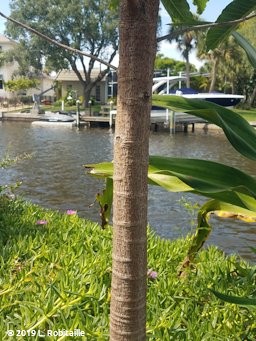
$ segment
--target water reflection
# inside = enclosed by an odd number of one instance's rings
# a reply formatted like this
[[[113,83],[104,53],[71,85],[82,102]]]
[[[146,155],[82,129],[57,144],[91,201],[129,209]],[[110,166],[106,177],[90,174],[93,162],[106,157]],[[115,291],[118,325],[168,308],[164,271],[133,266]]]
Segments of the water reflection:
[[[46,207],[62,210],[71,209],[78,210],[80,215],[98,221],[98,205],[91,206],[95,198],[95,194],[103,188],[103,182],[90,176],[86,175],[83,165],[87,163],[99,162],[113,159],[113,133],[107,129],[84,129],[80,130],[63,128],[45,128],[32,126],[28,123],[8,122],[1,122],[0,127],[0,158],[7,152],[12,155],[18,155],[26,152],[34,156],[30,159],[22,161],[10,169],[0,171],[0,184],[22,180],[23,183],[19,192],[27,199]],[[198,130],[194,133],[179,133],[171,136],[167,133],[152,133],[150,137],[150,154],[205,159],[213,160],[235,166],[253,175],[255,171],[253,163],[237,154],[227,142],[222,132],[218,130],[211,130],[206,133],[202,130]],[[149,187],[149,222],[159,235],[168,238],[174,238],[184,235],[193,230],[193,222],[195,218],[195,212],[184,209],[184,200],[194,204],[205,200],[191,194],[169,193],[159,187]],[[212,217],[214,230],[208,243],[215,243],[227,252],[239,252],[243,257],[252,258],[249,246],[255,246],[256,238],[255,230],[256,224],[247,224],[230,220],[224,220]]]

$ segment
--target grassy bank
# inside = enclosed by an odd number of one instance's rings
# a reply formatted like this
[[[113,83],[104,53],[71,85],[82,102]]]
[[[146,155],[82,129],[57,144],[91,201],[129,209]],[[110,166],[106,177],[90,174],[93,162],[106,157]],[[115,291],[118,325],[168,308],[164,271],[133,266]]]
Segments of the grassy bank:
[[[30,333],[37,331],[45,333],[49,330],[71,330],[80,329],[85,333],[85,337],[71,338],[46,337],[45,340],[108,340],[108,334],[111,270],[111,244],[112,236],[111,229],[103,230],[95,223],[81,219],[72,211],[61,213],[48,210],[20,201],[0,200],[0,340],[15,340],[6,334],[7,330],[26,330]],[[255,268],[234,256],[227,257],[215,247],[202,251],[198,257],[194,269],[188,272],[187,277],[182,279],[177,276],[178,268],[186,253],[190,238],[171,241],[160,239],[149,231],[148,240],[148,260],[152,278],[148,278],[148,299],[147,332],[148,340],[189,340],[194,341],[211,340],[255,340],[256,330],[256,308],[246,308],[223,302],[216,298],[209,289],[213,288],[229,294],[248,296],[255,293]],[[21,340],[38,340],[38,336],[23,336]]]
[[[256,121],[256,109],[254,108],[253,108],[249,110],[239,109],[235,109],[235,111],[239,114],[245,119],[248,121]]]

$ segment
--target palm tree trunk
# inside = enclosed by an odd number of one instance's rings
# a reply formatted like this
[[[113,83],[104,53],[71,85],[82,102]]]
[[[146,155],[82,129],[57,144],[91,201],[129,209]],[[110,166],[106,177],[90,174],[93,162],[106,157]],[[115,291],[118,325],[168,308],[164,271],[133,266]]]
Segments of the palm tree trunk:
[[[210,85],[209,92],[211,92],[215,90],[217,72],[218,60],[219,59],[215,58],[214,57],[213,62],[211,74],[211,81]]]
[[[190,88],[190,68],[189,55],[189,51],[188,51],[185,59],[186,65],[186,87],[189,88]]]
[[[256,87],[254,87],[252,94],[250,98],[250,99],[249,103],[251,107],[252,107],[256,98]]]
[[[146,323],[146,288],[147,266],[147,187],[148,151],[153,68],[156,50],[156,34],[159,0],[120,0],[120,37],[118,83],[118,97],[114,152],[114,187],[113,210],[113,254],[110,315],[110,340],[146,340],[146,335],[145,327]]]

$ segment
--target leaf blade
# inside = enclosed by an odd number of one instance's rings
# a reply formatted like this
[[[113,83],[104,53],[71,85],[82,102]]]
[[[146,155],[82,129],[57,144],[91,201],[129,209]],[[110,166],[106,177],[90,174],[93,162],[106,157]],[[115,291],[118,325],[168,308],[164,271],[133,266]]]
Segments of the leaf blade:
[[[219,105],[202,100],[196,99],[187,99],[181,96],[169,95],[153,95],[153,104],[167,108],[177,112],[183,112],[200,117],[222,128],[229,141],[236,150],[249,159],[256,160],[256,131],[249,123],[238,114],[233,111]]]
[[[221,23],[222,22],[234,21],[235,19],[239,19],[251,13],[256,7],[255,0],[246,0],[248,1],[240,0],[233,0],[230,4],[226,6],[220,15],[215,22]],[[229,26],[225,25],[226,26],[219,26],[210,28],[207,34],[206,40],[206,44],[207,50],[212,50],[218,47],[221,42],[231,34],[231,32],[239,25],[234,23]]]

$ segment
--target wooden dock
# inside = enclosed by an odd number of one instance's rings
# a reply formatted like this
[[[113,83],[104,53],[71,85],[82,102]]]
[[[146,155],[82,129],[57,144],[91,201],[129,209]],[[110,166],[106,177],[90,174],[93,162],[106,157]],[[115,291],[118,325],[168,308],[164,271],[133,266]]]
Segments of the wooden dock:
[[[185,114],[179,117],[175,117],[175,123],[171,122],[169,117],[167,117],[165,113],[162,112],[151,115],[151,123],[150,127],[153,131],[157,131],[163,129],[170,129],[171,132],[175,132],[177,126],[182,126],[185,133],[188,129],[188,125],[192,125],[192,131],[194,131],[195,123],[201,123],[206,122],[194,116],[190,116]],[[113,128],[115,124],[116,111],[111,111],[110,113],[106,113],[98,115],[80,115],[80,125],[82,126],[86,125],[90,127],[99,126]],[[24,121],[31,122],[41,120],[43,114],[32,114],[28,112],[0,112],[0,120],[7,121]]]
[[[213,124],[210,124],[206,121],[198,117],[182,113],[178,113],[174,114],[161,111],[163,112],[153,113],[151,115],[151,120],[150,129],[154,131],[168,130],[173,133],[180,131],[187,132],[190,126],[192,133],[195,129],[196,123],[205,129],[209,129],[209,125],[214,126]],[[80,115],[80,126],[87,126],[91,127],[98,126],[113,128],[115,124],[116,111],[113,110],[109,113],[100,114],[96,115],[92,115],[84,114]],[[24,121],[31,122],[39,120],[42,118],[42,114],[32,114],[28,112],[0,112],[0,121]],[[256,121],[250,122],[251,126],[256,127]]]

